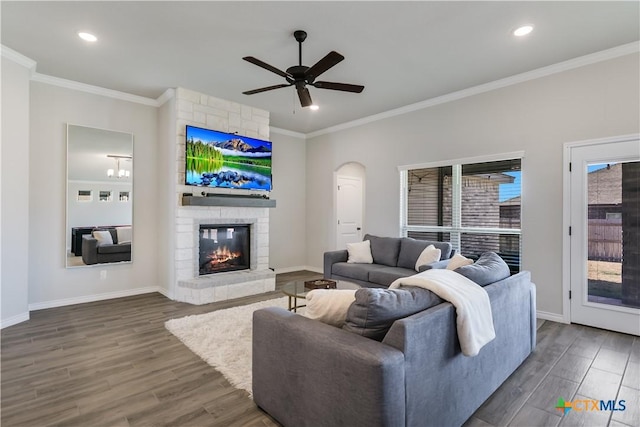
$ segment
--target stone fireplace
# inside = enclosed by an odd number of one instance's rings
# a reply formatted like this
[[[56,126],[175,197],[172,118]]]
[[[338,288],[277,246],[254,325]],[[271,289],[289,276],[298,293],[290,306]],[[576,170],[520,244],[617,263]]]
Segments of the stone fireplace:
[[[269,267],[269,208],[265,207],[241,191],[227,192],[220,203],[202,193],[213,193],[213,189],[184,186],[185,162],[185,126],[189,125],[269,140],[269,112],[244,105],[220,99],[182,88],[177,88],[175,93],[176,135],[175,165],[176,169],[176,202],[174,214],[175,237],[173,242],[174,254],[173,299],[194,304],[203,304],[237,298],[275,290],[275,274]],[[244,244],[232,243],[232,247],[222,248],[220,243],[244,233],[236,231],[244,227],[247,239]],[[183,194],[192,194],[200,203],[184,204]],[[242,262],[232,253],[238,249],[238,245],[245,245]],[[201,255],[201,236],[205,242],[207,254]],[[201,274],[202,265],[208,270],[206,274]],[[215,190],[219,193],[225,190]]]

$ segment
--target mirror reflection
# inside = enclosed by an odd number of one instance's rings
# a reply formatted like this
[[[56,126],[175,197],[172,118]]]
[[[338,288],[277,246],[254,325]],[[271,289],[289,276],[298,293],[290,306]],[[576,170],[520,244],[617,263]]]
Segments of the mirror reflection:
[[[133,158],[133,134],[68,124],[67,129],[67,194],[66,263],[67,267],[98,265],[131,261],[132,244]]]

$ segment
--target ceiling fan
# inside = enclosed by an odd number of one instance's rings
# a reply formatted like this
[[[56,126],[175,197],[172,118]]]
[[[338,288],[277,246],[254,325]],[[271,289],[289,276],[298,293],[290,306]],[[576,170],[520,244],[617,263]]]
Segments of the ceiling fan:
[[[314,80],[328,70],[343,60],[344,56],[333,50],[311,67],[302,65],[302,43],[307,38],[307,33],[302,30],[298,30],[293,33],[296,40],[299,44],[299,65],[295,65],[287,68],[286,72],[280,70],[254,57],[250,56],[244,57],[243,59],[258,66],[284,77],[287,83],[280,84],[242,92],[246,95],[250,95],[267,91],[295,85],[300,101],[302,107],[307,107],[313,105],[309,91],[306,86],[310,85],[317,88],[359,93],[363,91],[364,86],[350,84]]]

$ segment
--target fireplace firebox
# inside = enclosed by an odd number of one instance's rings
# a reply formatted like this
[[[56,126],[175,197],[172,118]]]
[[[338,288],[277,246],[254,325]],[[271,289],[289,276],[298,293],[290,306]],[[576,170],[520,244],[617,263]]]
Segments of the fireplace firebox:
[[[221,225],[217,224],[213,225],[208,225],[202,224],[199,230],[199,274],[204,275],[232,271],[250,269],[250,225],[241,225],[235,224]]]

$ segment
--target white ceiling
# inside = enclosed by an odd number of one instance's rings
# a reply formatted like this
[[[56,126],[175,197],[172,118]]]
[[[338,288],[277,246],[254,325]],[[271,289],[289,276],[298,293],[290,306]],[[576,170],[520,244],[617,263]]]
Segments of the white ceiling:
[[[1,1],[1,43],[36,61],[39,73],[156,99],[168,88],[179,86],[271,111],[271,126],[304,133],[308,133],[549,65],[640,40],[639,1],[499,2],[416,1],[410,2],[245,2],[19,2]],[[242,91],[283,83],[285,79],[240,59],[245,56],[253,56],[282,70],[297,64],[298,52],[292,33],[299,28],[310,34],[303,46],[303,63],[309,67],[333,49],[347,58],[321,76],[323,80],[366,85],[364,93],[356,94],[310,88],[312,98],[321,108],[316,112],[301,109],[293,87],[247,96]],[[527,38],[517,38],[511,35],[513,28],[531,22],[536,28]],[[82,30],[93,32],[100,40],[91,45],[79,39],[75,33]]]

